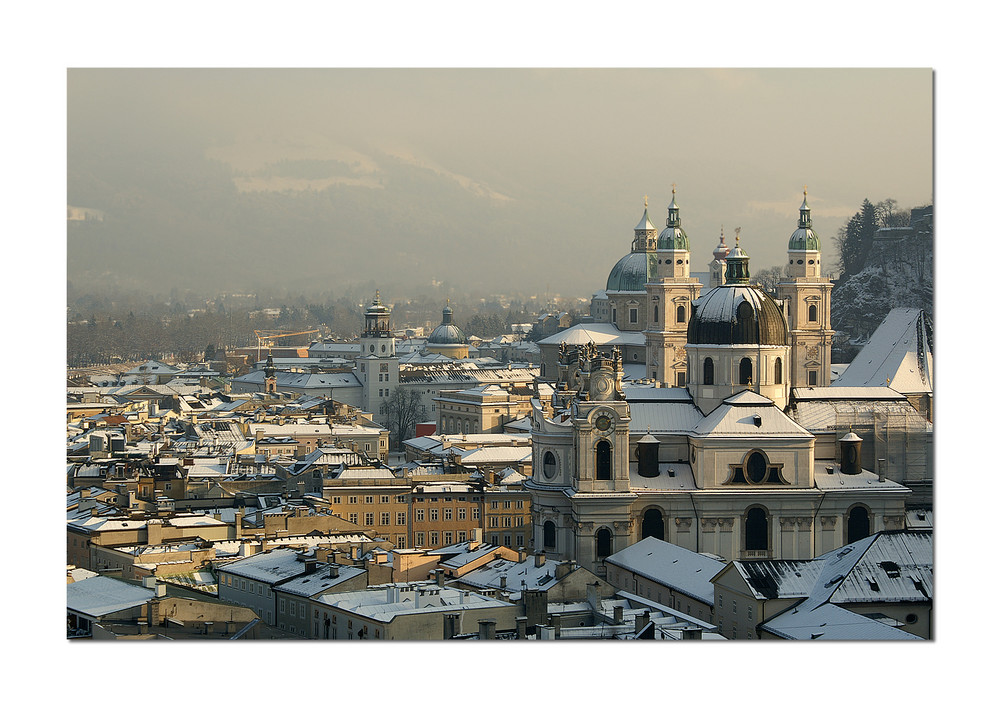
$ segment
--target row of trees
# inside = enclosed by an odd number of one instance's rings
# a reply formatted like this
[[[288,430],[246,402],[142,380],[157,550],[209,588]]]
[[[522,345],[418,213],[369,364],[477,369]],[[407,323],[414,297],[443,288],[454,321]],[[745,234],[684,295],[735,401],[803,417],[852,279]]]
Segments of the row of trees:
[[[880,228],[895,227],[904,227],[909,225],[909,211],[898,211],[896,199],[887,199],[874,204],[866,198],[858,211],[840,228],[834,241],[840,260],[843,276],[849,277],[858,273],[863,269],[873,246],[875,235]]]

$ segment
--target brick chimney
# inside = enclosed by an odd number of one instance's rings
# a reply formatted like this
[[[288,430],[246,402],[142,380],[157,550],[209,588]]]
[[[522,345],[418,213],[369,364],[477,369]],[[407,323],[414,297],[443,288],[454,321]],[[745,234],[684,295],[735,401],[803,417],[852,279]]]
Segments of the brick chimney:
[[[546,558],[544,550],[540,550],[535,552],[535,567],[542,567],[545,563]]]
[[[491,619],[479,620],[479,640],[492,640],[495,638],[496,626],[496,621]]]

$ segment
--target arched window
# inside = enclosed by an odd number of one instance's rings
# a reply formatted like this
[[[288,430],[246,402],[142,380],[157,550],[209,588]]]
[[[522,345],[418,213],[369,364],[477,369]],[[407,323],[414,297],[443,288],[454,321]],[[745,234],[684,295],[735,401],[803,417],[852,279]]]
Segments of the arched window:
[[[777,385],[782,383],[782,362],[780,357],[775,360],[774,371],[774,381]]]
[[[556,473],[556,459],[554,455],[551,451],[546,451],[543,457],[543,474],[546,479],[551,479],[555,477]]]
[[[714,385],[714,363],[712,357],[706,357],[703,364],[703,384],[708,385]]]
[[[607,528],[600,528],[595,535],[597,559],[602,559],[613,554],[612,532]]]
[[[768,551],[768,517],[766,512],[763,508],[757,507],[753,507],[748,510],[744,520],[744,549],[748,551]]]
[[[686,322],[686,311],[685,306],[681,305],[677,307],[677,322],[682,323]]]
[[[808,310],[808,320],[811,322],[817,322],[818,318],[817,313],[817,308],[815,304],[810,304]]]
[[[851,543],[869,536],[870,534],[870,520],[868,510],[862,506],[856,506],[848,513],[847,528],[847,543]]]
[[[612,480],[611,450],[611,446],[609,442],[605,440],[600,440],[596,446],[596,480]]]
[[[543,544],[546,549],[554,549],[556,545],[556,530],[554,522],[550,521],[546,521],[543,525]]]
[[[661,540],[665,540],[664,531],[664,519],[660,510],[656,508],[650,508],[643,513],[641,528],[641,539],[648,537],[653,537]]]
[[[654,322],[658,322],[658,305],[654,305],[653,316],[653,320]]]
[[[750,385],[752,382],[752,363],[750,358],[746,357],[741,359],[739,366],[739,383],[742,385]]]

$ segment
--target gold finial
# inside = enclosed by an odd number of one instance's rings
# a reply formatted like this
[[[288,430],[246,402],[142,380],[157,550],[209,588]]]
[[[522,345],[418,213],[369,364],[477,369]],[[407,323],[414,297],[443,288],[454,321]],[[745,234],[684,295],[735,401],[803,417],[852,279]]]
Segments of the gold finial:
[[[734,230],[736,235],[735,240],[737,248],[738,246],[739,248],[739,239],[740,235],[741,227],[736,227]]]
[[[807,195],[807,185],[804,185],[804,192],[803,190],[804,196]]]
[[[672,194],[675,194],[676,192],[676,183],[673,183],[672,186]]]
[[[648,208],[648,195],[644,195],[644,207]]]

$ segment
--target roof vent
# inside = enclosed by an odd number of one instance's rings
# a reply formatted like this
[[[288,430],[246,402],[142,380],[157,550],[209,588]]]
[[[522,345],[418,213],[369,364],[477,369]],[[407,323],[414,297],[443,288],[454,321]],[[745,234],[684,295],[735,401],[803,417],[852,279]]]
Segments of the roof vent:
[[[762,424],[762,419],[760,415],[756,413],[753,417],[753,421],[755,426],[759,428]]]
[[[834,467],[832,466],[826,466],[826,469],[827,473],[832,475],[834,472]]]

